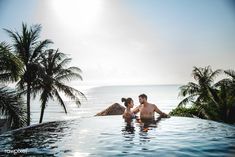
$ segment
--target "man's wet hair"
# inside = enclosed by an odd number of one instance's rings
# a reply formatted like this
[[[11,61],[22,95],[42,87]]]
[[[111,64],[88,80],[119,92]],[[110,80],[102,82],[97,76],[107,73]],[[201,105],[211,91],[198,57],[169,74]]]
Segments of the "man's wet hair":
[[[146,94],[142,94],[140,95],[139,96],[139,97],[144,98],[147,100],[147,95]]]

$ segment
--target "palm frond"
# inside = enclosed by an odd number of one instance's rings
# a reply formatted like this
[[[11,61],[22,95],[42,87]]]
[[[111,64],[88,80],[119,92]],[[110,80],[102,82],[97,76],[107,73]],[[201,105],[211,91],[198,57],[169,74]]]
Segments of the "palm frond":
[[[213,82],[216,77],[222,73],[222,70],[220,69],[218,69],[212,72],[211,73],[208,79],[209,80],[211,81],[209,82]]]
[[[26,125],[26,112],[23,100],[17,93],[17,92],[11,89],[4,87],[0,87],[0,110],[1,114],[5,115],[7,118],[8,119],[10,120],[11,128],[17,128],[22,127]]]
[[[67,110],[64,102],[57,90],[55,90],[54,93],[61,106],[63,107],[65,113],[67,114]]]
[[[228,78],[224,78],[226,79],[223,79],[219,81],[214,84],[214,87],[219,87],[223,85],[229,86],[228,85],[230,84],[231,80]]]
[[[203,75],[202,70],[202,68],[199,68],[194,66],[193,68],[192,75],[193,76],[195,80],[200,80],[201,79]]]
[[[231,78],[235,80],[235,71],[230,69],[230,70],[223,71],[226,72],[224,73],[230,76]]]
[[[218,95],[218,91],[217,93],[216,89],[210,88],[208,88],[208,92],[210,96],[209,98],[215,103],[213,104],[216,104],[218,108],[221,104],[221,101]]]
[[[79,105],[82,103],[80,101],[79,96],[83,98],[86,98],[84,94],[76,89],[69,86],[65,85],[64,84],[59,82],[60,81],[56,81],[55,83],[55,87],[61,92],[62,92],[72,100],[74,100],[78,106]]]
[[[71,62],[72,58],[65,58],[65,59],[61,61],[58,65],[58,68],[62,68],[66,66]]]
[[[42,54],[44,49],[47,48],[48,45],[54,43],[50,40],[46,39],[47,40],[39,41],[38,43],[35,47],[32,54],[30,58],[30,62],[32,62],[36,60],[37,62],[39,58],[40,60],[40,54]]]
[[[190,102],[193,102],[198,95],[197,94],[193,94],[183,99],[178,105],[178,107],[184,106]]]
[[[199,85],[195,84],[197,83],[190,82],[186,85],[184,85],[180,87],[179,97],[180,96],[186,97],[185,96],[187,95],[191,95],[197,93],[199,93],[200,88]]]
[[[18,80],[20,76],[23,72],[23,63],[21,61],[15,54],[11,53],[11,49],[10,46],[5,43],[1,42],[3,43],[0,43],[0,75],[0,80],[6,82],[14,82]]]
[[[67,69],[61,69],[55,77],[56,80],[61,81],[65,80],[70,81],[73,79],[78,79],[82,80],[82,76],[77,72],[72,68],[71,67]]]

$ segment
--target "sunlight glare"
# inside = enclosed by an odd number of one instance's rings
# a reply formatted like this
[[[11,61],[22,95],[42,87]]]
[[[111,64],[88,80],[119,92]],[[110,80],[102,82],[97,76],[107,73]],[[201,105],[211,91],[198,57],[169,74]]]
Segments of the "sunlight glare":
[[[55,15],[62,25],[64,25],[70,28],[82,29],[84,31],[89,32],[90,29],[94,26],[95,22],[99,19],[103,4],[103,0],[52,0],[51,3],[52,8]]]

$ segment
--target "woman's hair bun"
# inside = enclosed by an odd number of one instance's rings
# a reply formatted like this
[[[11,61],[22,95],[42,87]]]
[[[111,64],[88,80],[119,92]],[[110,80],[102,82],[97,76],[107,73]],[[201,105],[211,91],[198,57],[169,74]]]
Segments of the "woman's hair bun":
[[[121,100],[122,102],[126,102],[127,99],[126,98],[122,98]]]

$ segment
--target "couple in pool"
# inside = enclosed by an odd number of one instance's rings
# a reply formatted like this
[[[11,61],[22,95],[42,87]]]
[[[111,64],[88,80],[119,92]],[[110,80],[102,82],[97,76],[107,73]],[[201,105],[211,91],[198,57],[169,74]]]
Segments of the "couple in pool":
[[[135,108],[136,109],[130,110],[133,108],[134,104],[133,99],[131,98],[122,98],[122,101],[126,107],[126,109],[123,115],[123,118],[126,119],[131,119],[136,118],[136,115],[139,111],[140,115],[140,119],[141,121],[146,120],[155,121],[155,112],[156,112],[160,115],[158,119],[161,118],[169,118],[169,116],[165,113],[158,109],[158,107],[154,104],[149,103],[147,100],[147,95],[143,94],[139,95],[139,101],[140,105]]]

